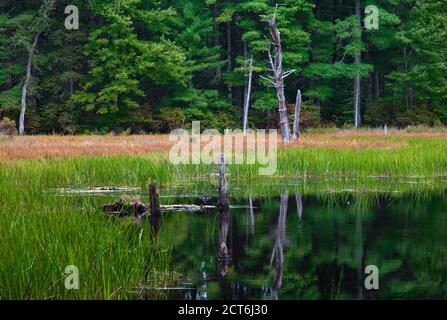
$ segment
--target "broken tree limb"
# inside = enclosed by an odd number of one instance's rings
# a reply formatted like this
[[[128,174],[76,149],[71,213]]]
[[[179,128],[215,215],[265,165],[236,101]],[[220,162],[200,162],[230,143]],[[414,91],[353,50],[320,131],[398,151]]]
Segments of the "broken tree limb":
[[[293,141],[294,141],[298,140],[299,136],[299,126],[300,118],[301,106],[302,102],[301,91],[299,90],[298,89],[297,94],[295,108],[294,120],[293,127]]]

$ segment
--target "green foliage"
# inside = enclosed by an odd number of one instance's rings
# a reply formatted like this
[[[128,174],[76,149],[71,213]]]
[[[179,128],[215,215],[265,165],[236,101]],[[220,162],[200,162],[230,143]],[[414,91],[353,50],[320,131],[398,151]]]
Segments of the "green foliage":
[[[395,118],[394,114],[396,113],[395,106],[394,106],[388,102],[382,101],[378,101],[369,105],[365,113],[364,118],[366,124],[374,127],[395,124],[393,120]]]
[[[163,107],[165,108],[161,108],[158,114],[158,120],[159,124],[157,129],[162,132],[169,133],[174,129],[183,128],[185,124],[185,116],[182,110],[178,108],[169,108]]]
[[[300,127],[303,129],[315,127],[319,127],[320,126],[321,116],[320,111],[320,107],[316,105],[314,105],[308,102],[306,102],[302,104],[302,109],[300,115]]]
[[[16,111],[19,109],[20,105],[20,99],[22,91],[20,85],[17,85],[12,88],[8,90],[6,90],[0,93],[0,114],[9,113],[12,111]]]
[[[132,132],[167,130],[169,121],[160,119],[178,114],[176,107],[185,115],[184,126],[197,119],[214,128],[241,127],[241,115],[247,83],[247,60],[253,56],[253,79],[249,118],[251,127],[264,127],[276,113],[277,103],[274,91],[260,76],[271,75],[267,54],[267,40],[271,33],[266,19],[275,13],[282,40],[284,70],[296,70],[284,80],[287,103],[293,104],[298,87],[302,92],[305,102],[320,107],[320,122],[340,125],[353,123],[353,78],[361,77],[361,111],[367,125],[380,125],[386,122],[401,125],[416,123],[447,124],[447,111],[445,104],[447,97],[447,10],[442,0],[401,0],[368,1],[361,4],[361,13],[366,5],[376,5],[379,9],[379,30],[367,30],[360,25],[361,20],[353,12],[353,4],[328,6],[307,0],[285,0],[276,8],[274,2],[267,0],[168,0],[160,2],[152,0],[85,1],[72,0],[81,12],[80,29],[67,31],[64,27],[64,3],[57,2],[45,20],[43,13],[50,1],[24,3],[9,1],[2,3],[0,18],[0,115],[17,119],[21,92],[31,45],[36,35],[40,35],[32,63],[32,78],[27,99],[26,127],[31,133],[118,132],[130,128]],[[383,100],[390,108],[382,108]],[[171,115],[166,108],[175,108]]]
[[[434,113],[429,110],[423,105],[419,106],[415,106],[410,109],[396,115],[396,124],[403,127],[413,125],[424,125],[435,126],[440,124],[439,120]]]
[[[185,58],[184,54],[180,48],[168,40],[162,39],[158,42],[142,39],[136,33],[133,19],[148,17],[139,11],[136,18],[131,16],[136,10],[140,1],[124,2],[121,6],[105,5],[100,12],[101,16],[105,18],[106,23],[91,33],[86,49],[86,54],[93,57],[91,63],[90,80],[85,83],[84,91],[74,94],[73,101],[83,106],[86,111],[94,111],[99,115],[116,112],[121,109],[130,109],[138,107],[139,98],[144,97],[143,85],[149,86],[170,84],[171,82],[181,84],[184,78],[186,70],[183,65]],[[171,11],[158,11],[157,14],[171,14]]]

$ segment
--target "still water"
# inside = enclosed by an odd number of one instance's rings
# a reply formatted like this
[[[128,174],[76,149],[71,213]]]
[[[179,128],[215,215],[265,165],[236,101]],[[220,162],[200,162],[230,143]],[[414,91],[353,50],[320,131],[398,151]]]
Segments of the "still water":
[[[213,210],[203,213],[168,213],[163,215],[157,237],[161,247],[169,250],[173,267],[176,273],[183,277],[174,287],[163,289],[163,297],[170,299],[447,299],[447,192],[403,193],[353,192],[349,190],[332,194],[303,195],[286,191],[259,196],[232,197],[229,215],[221,216]],[[364,269],[372,264],[378,268],[378,289],[368,289],[364,286],[368,276]],[[179,197],[170,200],[185,203],[215,202],[215,198],[204,199]]]

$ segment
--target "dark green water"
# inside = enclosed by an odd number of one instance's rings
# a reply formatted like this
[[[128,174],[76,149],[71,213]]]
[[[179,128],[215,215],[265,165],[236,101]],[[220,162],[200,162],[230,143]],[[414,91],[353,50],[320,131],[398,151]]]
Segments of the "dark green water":
[[[198,213],[173,213],[163,215],[158,236],[161,246],[171,251],[171,261],[176,272],[182,276],[182,280],[173,288],[163,291],[166,298],[177,299],[447,299],[447,196],[446,192],[404,193],[358,193],[346,191],[338,193],[306,196],[289,192],[278,196],[250,197],[254,207],[250,208],[250,198],[231,199],[232,207],[227,217],[220,217],[216,212]],[[365,289],[365,268],[370,264],[378,267],[379,289]],[[196,199],[178,197],[174,202],[197,202]]]

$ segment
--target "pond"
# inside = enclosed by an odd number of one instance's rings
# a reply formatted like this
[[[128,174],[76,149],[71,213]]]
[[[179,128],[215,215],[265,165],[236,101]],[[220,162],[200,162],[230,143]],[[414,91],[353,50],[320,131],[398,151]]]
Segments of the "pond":
[[[157,238],[160,246],[170,252],[171,262],[176,273],[182,275],[182,281],[170,288],[162,288],[164,298],[173,299],[447,299],[447,199],[445,190],[417,191],[357,191],[348,189],[331,192],[302,194],[284,187],[267,189],[260,195],[246,196],[243,188],[237,188],[232,192],[230,213],[223,217],[213,210],[202,213],[163,213]],[[164,197],[174,203],[216,203],[216,197],[204,198],[186,196],[180,188],[173,192],[160,191],[169,194]],[[371,282],[367,266],[377,266],[377,289],[364,284]]]

